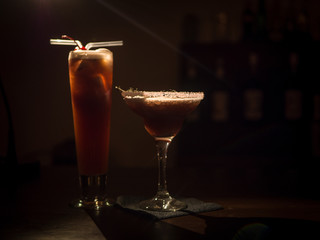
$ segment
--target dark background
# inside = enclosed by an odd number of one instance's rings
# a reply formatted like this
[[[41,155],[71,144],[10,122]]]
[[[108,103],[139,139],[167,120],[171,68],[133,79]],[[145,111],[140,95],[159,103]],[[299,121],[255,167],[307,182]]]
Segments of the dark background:
[[[319,152],[317,125],[319,120],[314,117],[314,96],[318,95],[318,53],[320,34],[319,4],[317,0],[256,1],[236,0],[214,1],[161,1],[53,0],[2,0],[0,4],[1,32],[1,78],[11,111],[14,141],[18,163],[22,164],[36,161],[46,166],[58,160],[74,159],[73,127],[68,76],[67,55],[72,48],[65,46],[51,46],[48,39],[67,34],[85,43],[94,41],[123,40],[125,46],[112,48],[114,55],[114,85],[124,88],[131,87],[150,90],[179,89],[206,91],[206,98],[200,108],[196,120],[189,119],[181,133],[174,141],[171,153],[170,166],[202,167],[210,170],[222,181],[227,181],[237,175],[251,184],[261,181],[268,182],[294,192],[307,188],[309,194],[318,183],[317,175]],[[153,140],[144,130],[141,120],[128,110],[118,93],[114,90],[113,99],[110,162],[113,166],[134,167],[155,167]],[[258,86],[263,92],[263,117],[257,121],[247,121],[243,116],[242,92],[254,86],[248,80],[249,76],[248,57],[253,52],[258,55]],[[302,116],[293,121],[285,118],[284,96],[287,88],[289,57],[292,52],[299,55],[299,74],[294,87],[303,94]],[[212,104],[211,97],[215,88],[224,89],[230,98],[228,120],[218,122],[211,119]],[[4,102],[0,100],[0,157],[8,155],[8,122]],[[216,79],[217,59],[223,59],[223,70],[227,79],[223,84]],[[189,61],[195,63],[196,80],[191,82]],[[247,20],[249,15],[249,28],[245,27],[244,12]]]

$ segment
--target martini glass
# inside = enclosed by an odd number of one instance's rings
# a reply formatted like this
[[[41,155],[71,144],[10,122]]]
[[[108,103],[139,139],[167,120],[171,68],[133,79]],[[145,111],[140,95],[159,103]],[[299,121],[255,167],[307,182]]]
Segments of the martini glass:
[[[188,207],[185,203],[171,197],[167,189],[166,173],[167,151],[170,143],[180,130],[183,124],[185,117],[194,110],[195,110],[204,97],[204,93],[200,92],[175,92],[171,91],[165,92],[143,91],[132,91],[122,91],[121,93],[124,100],[131,110],[143,118],[145,128],[150,135],[154,138],[156,147],[156,155],[158,162],[158,187],[156,195],[151,199],[140,202],[139,205],[140,209],[155,211],[177,211]]]

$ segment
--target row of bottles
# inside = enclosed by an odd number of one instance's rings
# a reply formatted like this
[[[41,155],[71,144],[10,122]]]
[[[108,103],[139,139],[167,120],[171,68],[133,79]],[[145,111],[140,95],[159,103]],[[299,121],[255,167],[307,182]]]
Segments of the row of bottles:
[[[232,98],[237,97],[237,101],[242,103],[241,109],[243,118],[250,121],[257,121],[262,120],[265,114],[264,106],[268,104],[266,95],[276,101],[278,106],[282,104],[282,118],[288,120],[298,120],[302,118],[303,112],[303,105],[305,90],[301,82],[307,81],[300,74],[298,69],[299,65],[299,55],[295,52],[291,52],[288,57],[288,69],[285,69],[285,73],[281,75],[283,81],[271,87],[277,87],[280,92],[280,96],[278,95],[272,96],[273,92],[268,89],[268,83],[263,82],[259,73],[259,57],[256,52],[251,52],[248,56],[248,72],[245,76],[246,80],[236,86],[232,85],[226,76],[225,64],[222,58],[217,59],[212,72],[212,76],[207,77],[208,79],[204,87],[198,86],[199,89],[206,91],[206,99],[208,107],[206,110],[211,121],[218,122],[228,121],[230,117]],[[189,63],[187,69],[186,81],[190,84],[184,88],[192,88],[199,83],[199,78],[196,65]],[[318,94],[314,99],[314,118],[316,119],[320,113],[316,111],[318,103]],[[241,82],[241,76],[239,76],[239,82]],[[237,87],[237,91],[233,89]]]
[[[244,119],[252,121],[258,121],[262,119],[264,114],[265,92],[258,76],[258,57],[256,53],[251,53],[248,58],[249,66],[249,75],[248,79],[242,88],[243,115]],[[289,62],[290,68],[287,74],[288,74],[282,97],[284,99],[278,104],[284,104],[284,118],[288,120],[297,120],[302,118],[302,89],[299,88],[299,81],[303,81],[297,77],[298,56],[296,52],[292,52],[289,57]],[[230,92],[226,89],[216,89],[214,87],[209,97],[211,104],[211,120],[218,122],[227,121],[229,116]],[[215,69],[216,81],[223,82],[225,81],[225,72],[222,59],[218,59],[217,65]]]
[[[259,42],[263,41],[278,42],[284,41],[289,42],[297,42],[314,40],[319,37],[318,28],[320,23],[315,21],[311,22],[308,10],[312,9],[312,3],[307,3],[294,1],[284,3],[277,0],[270,1],[258,0],[248,0],[245,4],[241,15],[241,19],[234,19],[235,15],[231,15],[226,11],[220,11],[210,18],[210,24],[206,21],[196,15],[188,15],[184,18],[182,26],[182,39],[184,43],[222,42],[233,42],[237,41],[252,42]],[[241,28],[240,34],[239,27]],[[240,22],[241,24],[237,26]]]
[[[227,141],[233,138],[235,139],[241,135],[246,136],[247,132],[255,133],[271,127],[277,128],[273,134],[279,134],[278,142],[281,138],[288,142],[286,149],[279,150],[274,141],[275,151],[288,152],[299,149],[299,154],[292,154],[296,157],[307,151],[312,151],[313,156],[320,157],[320,79],[320,74],[317,70],[318,61],[315,57],[320,53],[320,49],[315,44],[307,46],[304,51],[298,51],[294,49],[282,47],[285,45],[264,44],[255,46],[244,44],[224,44],[198,45],[183,45],[182,50],[190,56],[182,60],[182,70],[181,85],[184,90],[205,91],[205,99],[196,112],[192,114],[188,120],[196,125],[192,134],[199,134],[198,138],[204,138],[199,145],[203,153],[206,144],[215,145],[218,152],[223,138]],[[269,137],[269,143],[278,136]],[[260,148],[261,152],[266,150]]]

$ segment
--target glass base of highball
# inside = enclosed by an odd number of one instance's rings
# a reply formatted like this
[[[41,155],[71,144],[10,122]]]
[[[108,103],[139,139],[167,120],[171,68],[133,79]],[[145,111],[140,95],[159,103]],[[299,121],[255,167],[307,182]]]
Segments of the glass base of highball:
[[[97,210],[101,210],[101,209],[106,207],[110,207],[114,205],[114,201],[108,199],[100,200],[96,199],[92,201],[87,201],[80,199],[79,199],[72,201],[70,204],[71,207],[76,208],[92,209]]]
[[[81,194],[80,198],[71,202],[70,205],[71,207],[78,208],[92,209],[99,210],[103,208],[113,206],[115,202],[107,198],[106,189],[107,178],[106,173],[102,175],[90,176],[80,175],[79,181],[80,181]]]
[[[173,212],[187,208],[187,206],[185,203],[178,200],[169,196],[165,196],[157,195],[151,199],[147,200],[145,200],[139,203],[139,207],[144,210],[154,211],[167,212]]]

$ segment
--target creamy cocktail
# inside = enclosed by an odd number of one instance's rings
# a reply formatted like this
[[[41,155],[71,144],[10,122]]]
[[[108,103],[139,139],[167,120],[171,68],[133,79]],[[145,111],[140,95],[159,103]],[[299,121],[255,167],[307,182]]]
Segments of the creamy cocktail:
[[[159,170],[158,183],[158,187],[157,194],[152,199],[141,202],[140,207],[145,210],[162,211],[175,211],[186,208],[186,204],[171,197],[167,190],[166,175],[167,150],[170,143],[180,130],[186,115],[192,112],[199,104],[204,97],[203,92],[158,92],[136,91],[122,91],[122,95],[125,101],[130,108],[132,110],[143,118],[145,127],[149,134],[154,137],[156,143],[157,157]]]

